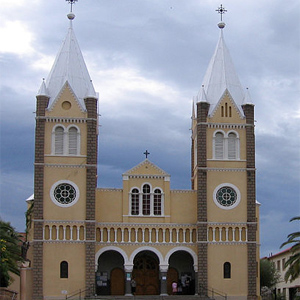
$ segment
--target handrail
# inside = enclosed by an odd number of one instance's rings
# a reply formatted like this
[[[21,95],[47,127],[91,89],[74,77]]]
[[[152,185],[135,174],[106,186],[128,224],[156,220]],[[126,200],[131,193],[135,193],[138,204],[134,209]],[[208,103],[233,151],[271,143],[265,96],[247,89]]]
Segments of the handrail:
[[[207,295],[209,291],[211,293],[211,297],[213,298],[215,294],[225,299],[226,300],[227,300],[227,294],[214,288],[210,287],[206,287],[201,285],[200,287],[206,291],[207,291]]]
[[[92,285],[89,287],[84,289],[80,289],[75,292],[69,294],[69,295],[67,294],[65,299],[68,300],[66,299],[70,299],[78,295],[79,295],[79,300],[81,300],[82,293],[83,293],[92,289],[94,290],[94,285]]]

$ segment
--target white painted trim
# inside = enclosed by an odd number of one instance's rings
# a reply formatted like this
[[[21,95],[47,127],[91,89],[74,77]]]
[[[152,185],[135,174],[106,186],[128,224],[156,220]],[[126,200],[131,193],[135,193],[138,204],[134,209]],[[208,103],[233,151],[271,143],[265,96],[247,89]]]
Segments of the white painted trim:
[[[159,260],[159,265],[163,265],[164,263],[164,261],[163,256],[159,250],[153,247],[145,246],[141,247],[140,247],[134,250],[130,256],[129,263],[133,264],[134,259],[136,255],[140,252],[145,251],[149,251],[153,252],[158,256]]]
[[[225,210],[229,210],[235,208],[240,202],[241,198],[241,194],[238,188],[234,185],[230,183],[221,183],[223,184],[219,184],[214,190],[213,195],[213,200],[216,205],[220,208]],[[216,199],[216,194],[219,189],[226,186],[228,186],[234,189],[237,194],[237,199],[235,203],[231,206],[226,207],[221,205]]]
[[[56,182],[55,182],[52,186],[50,190],[50,197],[53,203],[58,206],[63,208],[70,207],[76,204],[80,197],[80,192],[78,186],[73,182],[69,180],[61,180]],[[66,204],[62,204],[57,201],[54,196],[54,191],[56,187],[60,184],[64,184],[62,183],[67,183],[71,185],[75,188],[76,192],[76,196],[74,200],[74,201],[70,202],[72,203]]]
[[[99,249],[95,255],[95,265],[98,266],[98,262],[99,258],[104,252],[111,251],[115,251],[122,255],[122,256],[124,260],[124,265],[129,265],[129,262],[128,257],[125,251],[122,249],[118,247],[114,246],[109,246]]]

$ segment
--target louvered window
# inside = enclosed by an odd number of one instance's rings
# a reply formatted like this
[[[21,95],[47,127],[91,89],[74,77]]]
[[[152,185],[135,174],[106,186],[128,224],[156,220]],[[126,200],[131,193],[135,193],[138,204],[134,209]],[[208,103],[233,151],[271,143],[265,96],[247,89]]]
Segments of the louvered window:
[[[139,215],[139,193],[138,189],[133,189],[131,195],[131,214],[134,215]]]
[[[142,195],[143,203],[143,215],[150,215],[150,186],[147,184],[146,183],[143,187],[143,197]]]
[[[54,153],[57,155],[63,155],[64,143],[64,129],[61,127],[57,127],[55,130],[55,149]]]
[[[72,155],[77,155],[78,153],[78,148],[77,150],[78,144],[78,132],[77,128],[73,127],[72,126],[69,130],[68,134],[69,138],[69,154]]]
[[[154,192],[154,215],[161,215],[162,211],[162,195],[160,190],[159,189],[155,189]]]
[[[223,133],[219,132],[215,134],[215,145],[214,149],[215,153],[214,152],[215,159],[223,159],[224,157],[224,137]]]
[[[235,133],[229,133],[228,138],[228,159],[237,159],[237,137]]]

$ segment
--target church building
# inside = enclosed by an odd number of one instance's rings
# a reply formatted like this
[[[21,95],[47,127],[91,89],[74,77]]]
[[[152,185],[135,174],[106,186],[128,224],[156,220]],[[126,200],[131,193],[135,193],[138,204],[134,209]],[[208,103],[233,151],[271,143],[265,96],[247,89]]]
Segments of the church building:
[[[61,299],[82,289],[84,296],[101,295],[172,295],[172,283],[177,283],[177,292],[186,295],[198,295],[202,298],[226,294],[228,299],[259,299],[259,206],[256,200],[255,139],[254,132],[254,106],[247,91],[241,86],[223,36],[225,23],[219,23],[220,37],[193,105],[191,140],[191,190],[174,190],[170,188],[170,175],[147,158],[122,174],[123,186],[120,190],[113,187],[97,188],[98,137],[101,141],[101,135],[98,131],[98,99],[73,29],[74,13],[68,14],[70,26],[47,79],[43,81],[36,97],[35,159],[34,168],[34,197],[27,201],[29,209],[32,213],[28,237],[31,244],[27,256],[31,263],[27,271],[27,300]]]

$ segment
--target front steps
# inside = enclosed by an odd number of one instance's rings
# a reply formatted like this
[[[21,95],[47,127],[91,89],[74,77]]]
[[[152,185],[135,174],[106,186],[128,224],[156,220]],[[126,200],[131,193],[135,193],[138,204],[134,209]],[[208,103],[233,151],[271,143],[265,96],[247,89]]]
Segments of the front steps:
[[[212,300],[212,298],[205,298],[195,295],[180,295],[168,296],[152,295],[149,295],[145,296],[102,296],[88,297],[84,299],[87,300]]]

